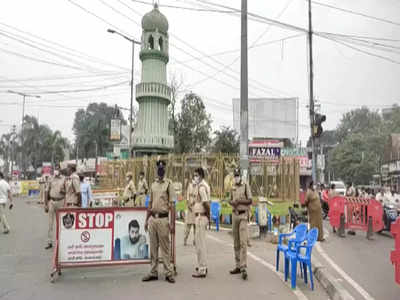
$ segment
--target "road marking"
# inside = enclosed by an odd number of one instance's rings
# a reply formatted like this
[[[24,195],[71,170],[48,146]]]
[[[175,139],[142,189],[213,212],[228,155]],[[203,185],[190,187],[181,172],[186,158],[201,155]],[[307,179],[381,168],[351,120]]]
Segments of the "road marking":
[[[342,276],[356,291],[362,295],[364,299],[369,300],[374,300],[374,298],[356,282],[342,269],[334,262],[322,248],[320,244],[318,242],[315,246],[317,250],[324,259]]]
[[[259,257],[252,253],[248,251],[248,256],[250,257],[257,262],[266,267],[275,274],[281,279],[281,281],[285,283],[285,286],[289,286],[285,282],[283,273],[277,272],[275,266],[271,264]],[[297,288],[298,289],[291,290],[296,296],[298,300],[309,300],[306,296],[301,290]],[[224,245],[227,246],[233,247],[234,246],[230,243],[226,242],[215,237],[210,235],[207,235],[208,238],[216,242]]]

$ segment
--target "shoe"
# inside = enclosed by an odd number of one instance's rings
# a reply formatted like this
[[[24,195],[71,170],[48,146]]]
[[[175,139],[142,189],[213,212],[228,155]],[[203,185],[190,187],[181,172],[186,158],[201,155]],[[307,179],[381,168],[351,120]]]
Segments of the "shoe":
[[[192,276],[194,278],[205,278],[206,276],[206,274],[201,274],[197,272],[195,273],[193,273]]]
[[[243,280],[247,280],[248,276],[247,272],[245,269],[241,271],[241,276]]]
[[[230,274],[234,275],[235,274],[240,274],[240,272],[241,272],[239,268],[236,267],[236,268],[230,271],[229,270]]]
[[[185,240],[184,242],[184,246],[187,246],[187,242]]]
[[[249,241],[247,244],[247,247],[252,247],[252,245]]]
[[[3,231],[4,234],[8,234],[9,232],[8,228],[7,230]]]
[[[197,245],[196,244],[194,240],[193,242],[193,246]]]
[[[349,230],[347,233],[350,235],[356,235],[356,232],[354,231]]]
[[[144,277],[142,279],[143,282],[153,281],[158,280],[158,276],[149,274]]]
[[[48,245],[44,248],[47,250],[52,248],[52,244],[48,243],[50,244],[46,244]]]
[[[168,282],[171,283],[175,283],[175,280],[173,276],[168,276],[164,279]]]

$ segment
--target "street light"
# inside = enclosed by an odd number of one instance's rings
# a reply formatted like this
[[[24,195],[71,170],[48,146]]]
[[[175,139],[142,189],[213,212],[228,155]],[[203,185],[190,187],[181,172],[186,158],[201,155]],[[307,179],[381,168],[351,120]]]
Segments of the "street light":
[[[24,146],[23,148],[24,139],[23,141],[24,125],[25,105],[26,99],[27,97],[34,98],[41,98],[41,96],[37,95],[28,94],[11,90],[8,90],[7,93],[14,94],[18,95],[23,96],[23,107],[22,112],[21,131],[21,147],[22,145],[21,154],[21,162],[22,166],[21,167],[25,176],[25,172],[24,157]]]
[[[133,87],[134,77],[134,52],[135,44],[141,45],[142,44],[134,39],[130,38],[123,34],[117,31],[112,29],[109,29],[106,31],[112,34],[116,34],[122,37],[132,43],[132,57],[131,78],[131,89],[130,110],[130,127],[128,140],[128,144],[130,155],[131,157],[132,137],[132,131],[133,129],[132,124],[133,104],[133,91],[134,85]]]

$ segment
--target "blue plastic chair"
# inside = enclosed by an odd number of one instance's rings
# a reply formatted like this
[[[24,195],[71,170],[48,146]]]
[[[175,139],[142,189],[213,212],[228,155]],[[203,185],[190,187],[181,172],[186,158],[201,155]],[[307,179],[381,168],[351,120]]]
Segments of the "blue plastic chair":
[[[220,214],[221,210],[221,206],[219,202],[211,202],[211,208],[210,206],[211,214],[211,220],[216,222],[216,229],[217,233],[219,230]]]
[[[147,208],[149,204],[150,198],[150,196],[148,195],[146,195],[145,200],[145,207]]]
[[[283,252],[286,257],[286,252],[290,249],[294,250],[305,240],[307,232],[307,225],[303,223],[301,223],[294,228],[292,232],[285,234],[280,234],[277,248],[276,257],[276,271],[280,270],[279,269],[280,252]],[[291,237],[288,242],[287,246],[283,244],[282,244],[284,236],[285,237]]]
[[[318,228],[312,228],[308,233],[306,239],[306,245],[299,245],[295,251],[290,250],[286,252],[285,259],[285,281],[287,281],[289,270],[289,262],[291,265],[291,285],[292,289],[296,288],[297,265],[297,261],[299,261],[301,270],[304,271],[304,281],[307,285],[307,266],[310,273],[311,289],[314,290],[313,275],[312,271],[311,258],[312,250],[317,240],[318,236]],[[301,253],[301,248],[305,248],[305,254]]]

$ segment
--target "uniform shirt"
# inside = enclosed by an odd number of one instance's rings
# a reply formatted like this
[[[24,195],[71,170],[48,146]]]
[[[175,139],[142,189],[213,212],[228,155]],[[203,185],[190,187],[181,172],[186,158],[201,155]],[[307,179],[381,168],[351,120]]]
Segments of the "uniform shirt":
[[[138,186],[138,193],[141,195],[146,194],[146,192],[148,189],[148,187],[147,182],[145,178],[141,179],[139,179]]]
[[[307,192],[306,196],[306,200],[305,203],[308,209],[309,213],[316,212],[321,212],[321,203],[317,192],[310,189]]]
[[[165,213],[169,212],[170,206],[173,201],[175,196],[172,182],[167,178],[160,180],[159,178],[151,185],[151,195],[149,205],[149,209],[154,213]]]
[[[248,199],[246,200],[252,199],[252,196],[250,188],[248,184],[241,181],[239,184],[234,184],[232,188],[231,195],[231,199],[233,202]],[[237,211],[244,211],[248,210],[251,203],[247,204],[249,205],[243,204],[239,204],[236,208]]]
[[[126,199],[132,198],[136,193],[135,185],[134,184],[133,180],[130,180],[128,184],[127,185],[124,190],[123,197]]]
[[[0,179],[0,204],[4,204],[7,203],[8,199],[8,192],[10,191],[10,187],[9,185],[4,179]]]
[[[49,195],[52,200],[60,200],[64,199],[66,191],[65,186],[65,178],[62,176],[56,176],[50,181],[49,186]]]
[[[198,184],[198,194],[196,198],[195,203],[193,207],[193,212],[196,213],[204,213],[206,212],[205,208],[203,204],[205,202],[210,202],[210,188],[208,184],[203,180]]]
[[[192,182],[190,183],[189,183],[187,191],[187,198],[186,196],[187,206],[188,210],[186,215],[185,220],[187,224],[193,224],[195,223],[194,214],[193,208],[196,201],[196,199],[198,196],[198,186]]]
[[[66,202],[69,203],[78,204],[78,197],[77,193],[80,193],[80,181],[79,176],[78,176],[75,171],[67,180],[66,183]]]
[[[131,241],[129,235],[127,235],[121,238],[121,259],[143,259],[147,257],[148,256],[146,244],[146,238],[144,235],[140,235],[139,240],[134,245]]]

